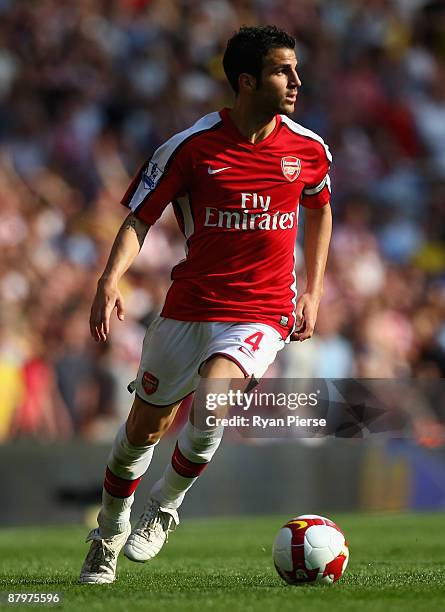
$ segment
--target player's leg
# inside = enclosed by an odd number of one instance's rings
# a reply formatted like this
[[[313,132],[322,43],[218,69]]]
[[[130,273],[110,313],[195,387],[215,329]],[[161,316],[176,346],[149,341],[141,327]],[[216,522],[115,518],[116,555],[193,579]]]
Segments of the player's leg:
[[[130,520],[130,513],[135,491],[143,475],[149,467],[155,445],[167,430],[173,420],[180,402],[176,402],[168,406],[162,407],[150,405],[136,396],[127,421],[120,429],[116,437],[108,460],[102,496],[102,505],[98,518],[98,527],[90,532],[87,541],[91,541],[90,549],[81,570],[80,581],[84,583],[109,583],[114,581],[118,554],[124,545],[131,531]]]
[[[103,491],[102,506],[98,519],[101,535],[105,537],[113,536],[124,531],[129,522],[131,506],[134,498],[134,493],[150,464],[155,446],[170,426],[178,409],[179,401],[165,407],[153,406],[136,396],[126,423],[122,426],[117,435],[110,454],[107,465]]]
[[[235,384],[237,389],[242,389],[241,380],[253,376],[257,379],[261,378],[269,366],[274,360],[277,353],[284,345],[284,340],[276,330],[267,325],[248,323],[225,324],[217,323],[215,327],[213,336],[209,343],[200,368],[201,381],[196,392],[191,412],[191,418],[180,434],[171,462],[167,467],[162,477],[154,486],[150,495],[162,508],[177,511],[186,493],[196,481],[217,450],[222,437],[222,427],[206,427],[206,396],[208,392],[225,393]],[[145,551],[138,556],[146,555],[146,559],[150,558],[148,547],[144,546]],[[225,407],[221,407],[217,416],[224,416]]]
[[[217,380],[227,385],[224,390],[228,391],[228,381],[235,379],[244,379],[245,375],[238,365],[224,356],[219,355],[208,359],[202,366],[200,374],[204,380],[196,392],[191,412],[191,419],[186,424],[177,441],[171,462],[167,467],[162,477],[153,487],[150,493],[150,500],[125,546],[124,553],[131,560],[143,562],[156,556],[168,538],[168,534],[179,522],[177,511],[185,495],[211,460],[220,443],[223,431],[223,427],[202,427],[202,419],[192,417],[205,409],[200,404],[202,396],[201,389],[206,389],[212,380]]]
[[[216,427],[206,426],[204,418],[199,418],[205,414],[205,394],[218,385],[218,391],[223,393],[228,391],[231,379],[245,379],[244,373],[235,363],[223,356],[218,355],[211,358],[203,364],[200,374],[203,379],[195,395],[189,420],[184,427],[176,444],[171,463],[166,469],[163,476],[153,487],[151,491],[151,497],[159,502],[162,506],[176,510],[181,504],[187,492],[211,460],[221,441],[223,433],[223,426]],[[224,416],[223,412],[214,412],[214,416]]]
[[[284,341],[277,331],[265,324],[200,324],[201,328],[213,329],[202,358],[200,372],[203,379],[197,390],[192,408],[192,420],[186,425],[181,433],[173,455],[171,464],[167,466],[162,478],[153,487],[150,501],[128,540],[124,550],[126,556],[135,561],[145,561],[155,556],[167,539],[168,533],[179,521],[177,510],[185,495],[213,456],[220,443],[222,435],[221,428],[208,428],[204,426],[205,401],[203,400],[210,383],[219,392],[228,392],[232,379],[241,379],[253,376],[260,378],[274,359],[277,353],[284,345]]]
[[[99,528],[89,533],[92,544],[81,574],[81,582],[112,582],[115,578],[117,556],[129,534],[129,517],[135,490],[142,476],[149,466],[155,444],[168,428],[182,399],[191,393],[197,386],[197,370],[203,350],[201,337],[195,331],[197,324],[157,318],[146,332],[139,370],[135,383],[136,397],[126,425],[118,432],[108,463],[103,495],[103,504],[98,518]]]

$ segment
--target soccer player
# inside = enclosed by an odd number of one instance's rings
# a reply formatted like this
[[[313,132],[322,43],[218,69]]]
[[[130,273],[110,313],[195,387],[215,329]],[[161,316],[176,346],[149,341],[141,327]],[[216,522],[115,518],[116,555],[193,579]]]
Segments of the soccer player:
[[[221,428],[206,428],[196,416],[203,409],[196,394],[190,419],[180,434],[171,461],[160,480],[153,486],[146,508],[131,532],[130,513],[135,491],[152,458],[155,446],[171,425],[181,400],[197,389],[200,380],[260,378],[289,339],[302,341],[312,337],[321,295],[332,222],[328,172],[331,156],[321,137],[291,120],[300,86],[293,37],[273,26],[241,28],[228,42],[223,61],[225,73],[235,93],[234,108],[208,114],[158,148],[132,182],[122,202],[131,211],[118,232],[92,306],[90,324],[92,337],[98,342],[108,340],[111,313],[116,307],[118,319],[124,319],[124,303],[117,284],[140,250],[149,229],[171,202],[186,243],[187,257],[172,270],[172,281],[162,312],[147,330],[135,386],[136,396],[127,421],[118,432],[107,465],[98,527],[89,534],[90,548],[81,571],[81,583],[109,583],[115,580],[118,553],[124,548],[124,554],[133,561],[147,561],[155,556],[179,521],[177,511],[185,495],[215,453],[221,439]],[[306,288],[297,300],[294,257],[299,204],[305,206],[305,240]]]

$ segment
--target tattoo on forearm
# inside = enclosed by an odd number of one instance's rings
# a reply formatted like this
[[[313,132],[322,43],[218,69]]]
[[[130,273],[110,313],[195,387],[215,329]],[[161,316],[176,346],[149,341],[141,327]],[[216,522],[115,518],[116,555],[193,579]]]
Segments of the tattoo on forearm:
[[[125,220],[122,228],[125,230],[129,230],[134,231],[137,237],[140,247],[142,247],[144,241],[148,231],[149,227],[144,223],[138,219],[131,213]]]

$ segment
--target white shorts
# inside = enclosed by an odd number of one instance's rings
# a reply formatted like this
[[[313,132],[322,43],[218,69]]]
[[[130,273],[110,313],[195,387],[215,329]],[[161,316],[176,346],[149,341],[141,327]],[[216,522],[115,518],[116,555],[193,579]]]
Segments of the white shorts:
[[[136,381],[130,385],[141,399],[151,404],[165,406],[181,400],[196,390],[199,380],[199,369],[204,362],[214,355],[224,355],[238,365],[246,377],[253,376],[258,379],[262,377],[269,365],[273,362],[278,351],[283,348],[285,343],[278,331],[265,324],[222,322],[197,322],[179,321],[158,316],[148,328],[144,340],[140,365]]]

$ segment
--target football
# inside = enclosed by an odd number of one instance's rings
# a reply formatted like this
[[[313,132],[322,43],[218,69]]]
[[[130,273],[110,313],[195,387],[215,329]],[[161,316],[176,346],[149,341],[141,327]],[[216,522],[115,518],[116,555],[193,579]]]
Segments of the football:
[[[347,566],[349,557],[349,549],[343,533],[335,523],[329,519],[318,515],[303,515],[291,519],[279,530],[273,545],[273,560],[277,571],[281,578],[291,585],[314,584],[318,583],[327,584],[333,584],[342,576]]]

